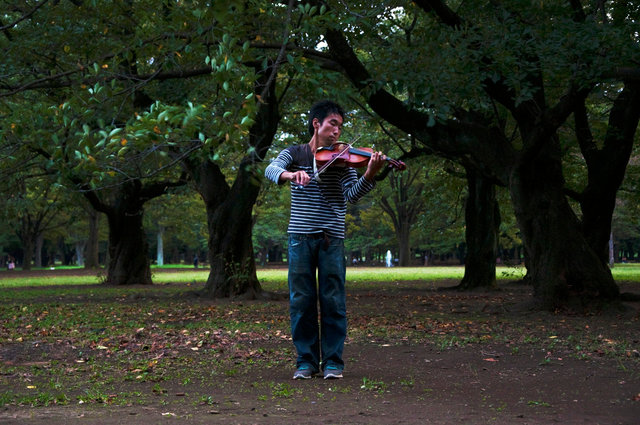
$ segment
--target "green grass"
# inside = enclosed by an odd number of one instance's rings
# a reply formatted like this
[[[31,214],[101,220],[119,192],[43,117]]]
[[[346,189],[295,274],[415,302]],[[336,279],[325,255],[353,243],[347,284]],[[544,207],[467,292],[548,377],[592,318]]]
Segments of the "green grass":
[[[398,267],[390,268],[360,267],[347,269],[347,282],[362,283],[378,281],[394,282],[398,281],[461,279],[464,274],[464,266],[456,267],[412,267],[402,268]],[[53,271],[42,269],[40,276],[33,277],[19,276],[16,272],[0,271],[0,288],[39,286],[70,285],[87,285],[98,284],[103,278],[104,270],[88,275],[60,275]],[[179,271],[171,270],[164,270],[154,267],[152,270],[153,282],[157,284],[178,283],[205,283],[209,274],[209,270],[188,268]],[[278,269],[259,269],[257,273],[259,282],[269,284],[281,284],[287,281],[287,268]],[[504,277],[506,272],[511,279],[523,276],[523,269],[501,267],[497,274],[499,279]]]
[[[447,266],[445,267],[395,267],[391,268],[379,267],[351,267],[347,269],[347,282],[352,283],[413,281],[417,280],[436,281],[451,279],[462,279],[464,272],[464,266]],[[32,277],[21,276],[17,273],[4,270],[0,271],[0,288],[67,285],[91,285],[100,283],[104,276],[104,270],[89,275],[73,274],[61,275],[52,270],[50,274],[48,269],[42,269],[40,275]],[[210,270],[201,268],[196,270],[191,267],[183,266],[183,270],[175,270],[176,267],[166,266],[162,268],[152,267],[154,284],[183,283],[202,284],[206,281]],[[640,264],[617,264],[612,270],[613,275],[616,280],[625,281],[640,282]],[[287,281],[287,268],[277,269],[259,269],[257,273],[259,281],[264,284],[273,284],[279,287]],[[499,281],[517,280],[524,276],[526,270],[522,267],[513,267],[501,266],[497,268],[496,275]]]
[[[24,287],[39,286],[72,285],[87,285],[99,283],[100,279],[96,276],[62,276],[54,275],[48,276],[45,274],[35,277],[12,276],[12,273],[8,272],[0,272],[0,288]]]
[[[640,263],[636,264],[616,264],[613,269],[611,269],[613,276],[615,280],[624,281],[640,282]]]

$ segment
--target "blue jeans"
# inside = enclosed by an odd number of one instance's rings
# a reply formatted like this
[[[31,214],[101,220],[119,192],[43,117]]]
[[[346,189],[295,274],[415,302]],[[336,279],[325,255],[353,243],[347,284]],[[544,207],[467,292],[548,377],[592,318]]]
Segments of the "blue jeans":
[[[297,351],[297,367],[307,366],[316,371],[330,367],[343,369],[344,365],[342,358],[347,329],[345,284],[346,262],[344,255],[344,240],[337,238],[328,238],[328,246],[323,238],[316,238],[298,234],[289,234],[288,256],[289,268],[288,279],[290,294],[290,312],[292,339]],[[320,327],[318,323],[318,300],[320,308]],[[316,268],[318,279],[316,283]]]

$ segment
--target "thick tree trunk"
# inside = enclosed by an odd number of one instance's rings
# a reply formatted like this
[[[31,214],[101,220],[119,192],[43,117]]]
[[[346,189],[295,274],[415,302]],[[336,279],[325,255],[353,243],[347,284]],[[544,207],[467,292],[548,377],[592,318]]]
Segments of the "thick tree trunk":
[[[602,184],[595,184],[589,186],[582,199],[580,204],[582,213],[582,232],[585,236],[587,242],[596,255],[599,261],[604,264],[608,264],[609,254],[609,237],[611,233],[611,224],[613,213],[615,207],[616,191],[606,190],[602,186]]]
[[[108,204],[99,199],[96,193],[92,191],[85,192],[85,196],[95,209],[106,214],[109,225],[109,240],[107,274],[105,284],[114,285],[152,284],[148,248],[148,244],[143,226],[143,206],[146,201],[162,195],[171,187],[183,185],[186,181],[181,177],[177,182],[156,182],[144,186],[139,180],[133,180],[123,183],[117,187],[113,196],[115,200],[112,204]]]
[[[618,95],[611,110],[606,134],[601,148],[594,142],[589,125],[587,109],[582,102],[575,112],[576,132],[582,152],[588,166],[588,185],[579,197],[582,213],[583,232],[586,236],[587,242],[605,265],[609,262],[609,243],[611,231],[611,223],[618,189],[622,183],[632,150],[636,132],[640,118],[640,83],[628,82]]]
[[[141,204],[133,203],[126,208],[118,209],[107,214],[109,225],[109,255],[110,259],[105,284],[114,285],[152,284],[148,251],[148,244],[143,227],[143,210]]]
[[[610,238],[608,244],[609,257],[608,262],[610,268],[614,267],[615,258],[614,245],[613,237],[613,233],[611,233]]]
[[[263,292],[257,277],[252,241],[251,224],[251,217],[253,206],[259,190],[258,179],[250,177],[250,173],[240,172],[238,178],[225,198],[225,201],[207,209],[209,236],[208,246],[211,269],[205,288],[206,294],[213,298],[240,297],[251,299],[255,299]]]
[[[33,237],[29,236],[22,238],[23,254],[24,252],[22,268],[24,270],[31,270],[32,266],[31,262],[34,255],[34,248]]]
[[[495,185],[472,169],[468,167],[466,173],[468,188],[468,196],[465,208],[466,232],[465,231],[467,252],[465,262],[465,274],[457,289],[466,290],[481,288],[493,288],[497,287],[496,278],[496,260],[498,249],[498,243],[500,219],[500,214],[495,192]]]
[[[43,261],[42,252],[44,244],[44,237],[42,233],[38,233],[35,237],[36,242],[34,255],[35,253],[34,266],[37,268],[41,268],[43,265]]]
[[[88,212],[89,228],[84,267],[87,269],[94,269],[99,267],[99,212],[94,209],[90,209]]]
[[[208,257],[211,269],[205,288],[206,295],[213,298],[256,298],[264,294],[257,278],[252,239],[252,211],[259,192],[262,178],[258,173],[257,164],[261,162],[270,146],[278,126],[279,118],[277,99],[275,93],[275,78],[270,79],[268,73],[261,73],[255,88],[261,99],[255,119],[255,124],[251,126],[249,140],[253,150],[237,167],[237,176],[232,187],[227,184],[225,177],[217,165],[207,159],[196,166],[190,159],[182,163],[196,182],[197,188],[204,201],[207,212],[209,235],[208,246],[209,250]],[[270,84],[265,94],[264,89],[266,84]]]
[[[411,227],[409,223],[402,222],[397,230],[396,228],[396,235],[398,239],[398,245],[399,249],[398,258],[398,266],[403,267],[407,267],[411,265],[410,234]]]
[[[533,285],[535,296],[545,309],[553,309],[568,306],[580,307],[589,305],[596,301],[607,301],[619,297],[619,291],[608,268],[591,248],[583,234],[581,224],[569,204],[563,192],[563,182],[560,161],[548,157],[543,160],[529,161],[513,171],[510,183],[510,190],[515,212],[527,251],[528,278]]]

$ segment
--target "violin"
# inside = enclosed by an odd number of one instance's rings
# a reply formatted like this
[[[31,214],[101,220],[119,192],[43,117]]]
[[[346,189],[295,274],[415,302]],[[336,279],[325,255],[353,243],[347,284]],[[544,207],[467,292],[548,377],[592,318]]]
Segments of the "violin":
[[[359,168],[367,166],[374,150],[368,147],[358,148],[352,148],[352,144],[348,144],[344,142],[336,142],[330,146],[318,148],[314,156],[317,165],[320,166],[315,173],[314,177],[318,175],[330,166],[343,166],[355,168]],[[406,165],[404,162],[387,157],[386,159],[391,167],[401,171],[406,169]]]

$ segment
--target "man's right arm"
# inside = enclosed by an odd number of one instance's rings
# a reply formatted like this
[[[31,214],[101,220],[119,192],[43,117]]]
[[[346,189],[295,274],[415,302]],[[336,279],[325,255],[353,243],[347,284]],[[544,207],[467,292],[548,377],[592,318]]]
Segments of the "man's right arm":
[[[299,185],[305,186],[310,182],[310,178],[306,172],[302,170],[296,172],[292,172],[286,171],[280,174],[279,182],[284,183],[285,181],[289,181],[295,183]]]
[[[310,180],[310,178],[306,172],[301,170],[295,172],[287,171],[293,163],[293,158],[289,150],[283,150],[265,170],[265,175],[267,178],[275,183],[282,184],[288,181],[305,186]]]
[[[290,172],[286,170],[291,166],[293,162],[293,158],[290,153],[288,149],[284,149],[286,150],[281,151],[278,155],[270,164],[265,170],[265,177],[275,183],[280,184],[284,183],[286,181],[286,177]]]

